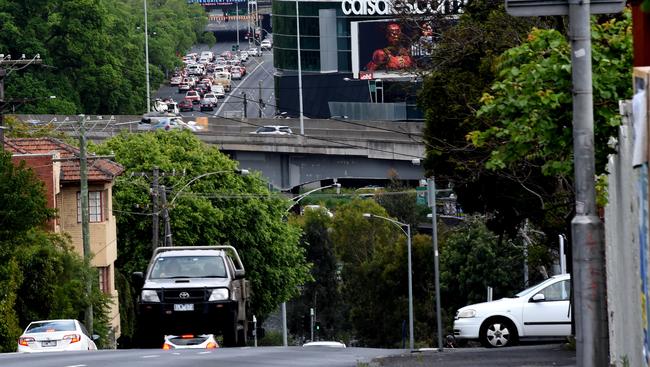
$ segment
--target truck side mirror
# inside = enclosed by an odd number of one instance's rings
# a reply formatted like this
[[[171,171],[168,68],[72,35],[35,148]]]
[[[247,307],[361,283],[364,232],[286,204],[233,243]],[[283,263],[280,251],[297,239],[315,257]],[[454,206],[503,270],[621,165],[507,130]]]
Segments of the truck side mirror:
[[[241,279],[245,278],[245,270],[241,269],[242,270],[235,270],[235,275],[234,273],[235,279]]]
[[[144,277],[143,272],[133,272],[132,275],[131,279],[133,287],[138,290],[142,288],[144,284]]]

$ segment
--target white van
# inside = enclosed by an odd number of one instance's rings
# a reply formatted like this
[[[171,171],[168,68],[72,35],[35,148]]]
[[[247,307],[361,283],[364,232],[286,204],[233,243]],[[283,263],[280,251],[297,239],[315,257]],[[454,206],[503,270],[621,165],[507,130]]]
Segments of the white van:
[[[204,58],[208,59],[208,62],[212,62],[214,59],[214,53],[211,51],[202,51],[201,54],[200,58]]]

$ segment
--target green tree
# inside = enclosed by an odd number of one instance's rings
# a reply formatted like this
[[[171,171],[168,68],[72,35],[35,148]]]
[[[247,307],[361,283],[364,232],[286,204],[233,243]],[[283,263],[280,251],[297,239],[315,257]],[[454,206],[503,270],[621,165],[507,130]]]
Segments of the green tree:
[[[498,56],[507,49],[519,45],[533,26],[541,28],[563,28],[552,18],[515,18],[506,14],[501,0],[475,0],[470,2],[457,23],[442,32],[440,40],[432,51],[431,69],[426,72],[422,89],[417,100],[425,112],[425,137],[427,148],[424,166],[428,175],[434,175],[439,186],[452,182],[460,204],[466,212],[495,213],[490,219],[490,226],[497,231],[514,233],[525,216],[540,219],[546,217],[538,193],[558,197],[558,203],[565,197],[557,186],[557,182],[535,171],[523,172],[531,179],[525,185],[518,180],[519,172],[487,170],[483,164],[490,154],[490,150],[470,145],[465,136],[482,124],[476,117],[476,112],[480,107],[480,97],[487,91],[495,77],[493,66]]]
[[[307,261],[312,265],[311,269],[312,281],[308,282],[303,286],[300,297],[291,301],[291,313],[289,317],[291,321],[289,327],[292,333],[300,336],[304,339],[309,339],[310,333],[305,327],[304,322],[309,320],[309,308],[316,308],[316,320],[322,325],[315,337],[326,340],[334,340],[343,338],[344,322],[342,310],[343,306],[338,278],[337,260],[334,251],[334,246],[330,234],[330,228],[331,218],[323,211],[306,211],[304,216],[294,217],[296,221],[301,224],[303,235],[301,239],[301,245],[305,248]]]
[[[44,0],[25,2],[0,0],[0,21],[3,31],[0,35],[0,49],[16,58],[23,53],[29,58],[38,54],[48,67],[33,66],[21,71],[11,67],[6,80],[6,99],[25,98],[33,100],[19,107],[18,112],[29,113],[53,113],[68,114],[79,113],[116,114],[141,113],[146,105],[144,34],[144,8],[141,0]],[[186,52],[203,33],[207,24],[207,16],[200,4],[189,4],[183,0],[148,1],[151,87],[155,88],[164,80],[166,73],[181,64],[178,54]],[[51,95],[56,95],[57,99],[47,99]]]
[[[261,318],[276,308],[278,304],[298,294],[297,287],[309,279],[309,267],[305,260],[305,250],[299,246],[300,228],[282,220],[289,202],[285,199],[269,192],[267,184],[257,172],[246,177],[233,174],[237,163],[218,150],[203,143],[190,132],[170,132],[160,131],[155,133],[137,134],[121,134],[105,142],[95,150],[105,153],[114,152],[116,161],[125,167],[125,172],[114,187],[115,212],[118,223],[118,258],[116,265],[124,274],[144,270],[152,254],[150,178],[130,175],[139,172],[151,172],[154,166],[167,173],[177,172],[175,176],[166,175],[160,182],[169,189],[170,216],[174,245],[207,245],[230,244],[240,252],[253,290],[252,312]],[[222,173],[209,175],[186,186],[194,178],[203,174],[222,171]]]
[[[43,226],[47,220],[53,218],[54,211],[48,208],[42,184],[32,170],[25,167],[24,162],[17,166],[13,165],[10,153],[2,151],[0,157],[0,200],[3,204],[0,209],[0,321],[0,351],[14,351],[17,339],[22,330],[30,321],[55,318],[73,318],[82,319],[85,306],[92,302],[95,312],[95,331],[103,337],[100,342],[105,341],[108,330],[107,309],[109,300],[96,288],[91,296],[84,293],[84,279],[90,277],[97,280],[97,274],[70,248],[68,237],[47,232]]]
[[[535,29],[530,33],[526,42],[505,52],[499,59],[498,78],[493,84],[490,92],[484,94],[481,100],[483,104],[478,114],[485,126],[470,133],[469,137],[475,146],[487,148],[491,153],[485,167],[493,169],[504,169],[516,166],[528,166],[539,167],[543,174],[570,181],[573,173],[571,66],[570,47],[565,37],[557,31]],[[607,143],[609,137],[615,135],[619,124],[618,101],[631,95],[630,71],[632,64],[631,14],[627,10],[621,18],[592,23],[592,45],[595,141],[597,174],[604,172],[608,153],[612,152]]]
[[[512,295],[513,291],[517,291],[523,288],[523,266],[522,247],[516,242],[498,235],[488,229],[483,218],[478,216],[467,216],[463,223],[450,229],[447,233],[443,233],[440,249],[440,278],[443,303],[448,313],[447,325],[451,325],[450,316],[454,314],[455,310],[468,304],[482,302],[486,299],[487,286],[494,287],[494,299]]]

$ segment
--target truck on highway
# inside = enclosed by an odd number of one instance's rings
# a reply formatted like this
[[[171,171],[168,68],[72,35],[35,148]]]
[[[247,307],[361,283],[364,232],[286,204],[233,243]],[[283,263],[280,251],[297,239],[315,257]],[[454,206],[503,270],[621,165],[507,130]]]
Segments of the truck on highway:
[[[231,74],[228,72],[223,71],[225,72],[215,72],[213,82],[213,84],[219,84],[223,86],[226,93],[231,91],[231,85],[232,81]]]
[[[137,314],[139,334],[144,346],[161,346],[165,335],[204,334],[223,335],[223,347],[244,346],[248,335],[247,309],[250,298],[249,282],[245,278],[245,269],[236,249],[231,246],[189,246],[187,247],[159,247],[154,251],[146,273],[138,272],[133,273],[134,285],[142,290],[137,298]]]

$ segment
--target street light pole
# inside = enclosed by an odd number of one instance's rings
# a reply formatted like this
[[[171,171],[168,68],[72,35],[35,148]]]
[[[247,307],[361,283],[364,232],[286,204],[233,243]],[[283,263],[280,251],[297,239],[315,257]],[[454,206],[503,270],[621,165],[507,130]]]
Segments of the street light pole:
[[[145,61],[146,83],[147,110],[147,112],[151,112],[150,83],[149,61],[148,38],[148,27],[147,4],[147,0],[143,0],[144,6],[144,22],[145,44]]]
[[[240,52],[240,45],[239,26],[239,15],[238,4],[238,0],[235,1],[236,7],[236,35],[237,49],[238,55]]]
[[[304,136],[304,126],[303,103],[302,76],[301,59],[301,45],[300,41],[299,8],[299,0],[295,0],[296,12],[296,29],[297,51],[298,80],[299,106],[300,130],[300,134]]]
[[[427,179],[428,189],[429,205],[432,211],[431,215],[432,219],[432,237],[434,256],[435,289],[436,307],[437,330],[438,346],[438,351],[443,351],[441,318],[440,293],[439,268],[439,253],[438,248],[436,206],[436,190],[434,177]]]
[[[386,220],[399,227],[407,236],[407,241],[408,285],[408,297],[409,319],[409,346],[411,351],[414,350],[414,327],[413,304],[412,275],[412,269],[411,232],[410,224],[400,222],[390,218],[368,213],[362,214],[366,218],[378,218]],[[403,230],[405,226],[407,230]]]

